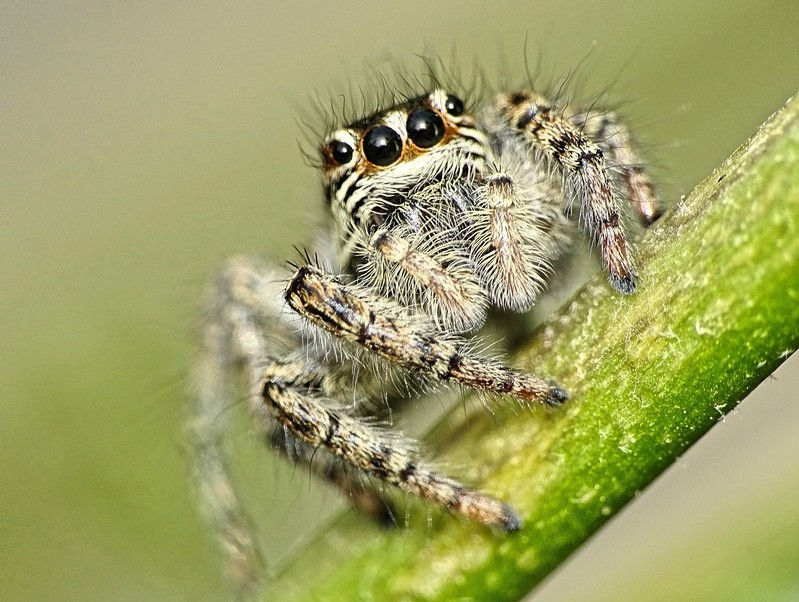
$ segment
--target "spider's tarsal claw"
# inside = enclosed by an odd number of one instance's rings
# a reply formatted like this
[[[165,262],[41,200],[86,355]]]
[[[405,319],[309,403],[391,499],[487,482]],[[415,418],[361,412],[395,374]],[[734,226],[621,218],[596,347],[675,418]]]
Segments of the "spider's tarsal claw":
[[[610,282],[613,288],[620,293],[627,295],[635,293],[636,288],[636,280],[634,276],[630,275],[621,277],[615,275],[611,275]]]
[[[503,504],[503,517],[500,526],[502,530],[511,533],[519,531],[523,526],[523,522],[513,507],[507,504]]]
[[[546,405],[554,407],[561,405],[569,399],[569,393],[565,390],[558,386],[553,386],[546,400],[545,401]]]
[[[662,207],[656,206],[648,213],[642,213],[641,219],[642,223],[645,227],[648,227],[655,223],[663,215],[663,211]]]

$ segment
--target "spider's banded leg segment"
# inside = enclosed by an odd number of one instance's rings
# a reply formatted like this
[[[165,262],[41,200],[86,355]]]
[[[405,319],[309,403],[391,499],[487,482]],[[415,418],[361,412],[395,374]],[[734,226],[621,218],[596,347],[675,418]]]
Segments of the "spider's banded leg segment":
[[[579,122],[584,123],[583,132],[595,140],[601,140],[603,145],[612,156],[625,187],[636,215],[643,225],[649,226],[661,216],[663,209],[657,198],[652,181],[644,169],[642,160],[635,151],[629,131],[617,118],[612,112],[607,114],[590,115],[588,119],[582,118]]]
[[[272,447],[293,462],[307,465],[312,474],[336,488],[357,510],[383,525],[395,525],[397,515],[393,505],[378,492],[373,485],[365,481],[363,474],[330,454],[322,452],[288,433],[285,427],[274,428],[269,439]]]
[[[193,482],[203,517],[213,533],[229,579],[240,594],[256,588],[264,572],[264,567],[250,522],[243,508],[227,461],[225,439],[237,396],[232,385],[235,377],[241,377],[249,391],[260,382],[265,360],[272,354],[287,353],[301,345],[295,331],[282,314],[282,270],[255,258],[236,257],[230,260],[220,272],[205,296],[204,303],[205,323],[203,327],[200,352],[192,371],[191,390],[194,401],[188,430],[189,446]],[[263,423],[260,396],[249,401],[256,429],[263,431],[270,427]]]
[[[566,392],[542,379],[515,371],[500,362],[479,357],[464,351],[465,343],[453,336],[445,336],[432,328],[424,317],[410,315],[392,299],[370,296],[363,291],[342,283],[331,275],[311,266],[305,266],[298,269],[291,279],[286,291],[286,300],[291,308],[314,324],[342,339],[361,346],[397,365],[441,381],[455,381],[469,387],[490,392],[507,394],[524,401],[539,402],[556,405],[568,399]]]
[[[297,364],[276,362],[265,369],[261,390],[264,405],[272,415],[291,435],[313,447],[322,447],[352,465],[383,481],[418,497],[428,500],[478,522],[508,531],[518,530],[521,525],[520,519],[509,505],[470,489],[457,482],[431,470],[416,459],[399,444],[389,440],[378,430],[326,405],[324,398],[315,396],[313,387],[309,387],[309,375],[303,372]]]
[[[260,580],[265,568],[254,537],[254,531],[241,505],[224,452],[225,417],[232,395],[227,376],[232,363],[225,329],[217,316],[213,316],[204,329],[201,353],[194,367],[191,383],[194,400],[188,432],[192,479],[202,515],[213,534],[222,557],[226,576],[239,592],[251,591]]]
[[[514,94],[500,97],[497,101],[497,107],[510,127],[519,131],[534,148],[540,149],[560,167],[574,191],[581,197],[581,213],[587,227],[599,248],[613,287],[621,293],[629,294],[635,291],[637,276],[630,245],[623,226],[619,204],[615,196],[609,167],[604,157],[602,148],[586,136],[581,129],[562,116],[561,112],[540,99],[524,94]]]
[[[432,306],[440,308],[444,324],[460,331],[473,329],[481,325],[485,318],[486,308],[486,300],[475,274],[456,264],[452,264],[446,267],[437,257],[414,248],[408,241],[380,227],[371,237],[369,244],[385,261],[395,264],[416,282],[431,300]]]

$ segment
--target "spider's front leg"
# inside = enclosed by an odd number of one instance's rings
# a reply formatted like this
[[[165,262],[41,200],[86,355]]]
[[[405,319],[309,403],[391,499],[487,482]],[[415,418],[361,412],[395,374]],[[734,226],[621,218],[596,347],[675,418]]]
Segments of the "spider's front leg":
[[[410,442],[393,437],[337,408],[325,393],[322,375],[304,370],[296,363],[273,362],[264,372],[260,387],[260,396],[265,408],[291,436],[313,448],[323,448],[351,466],[413,495],[428,500],[478,522],[509,531],[520,529],[521,521],[510,506],[471,489],[431,469],[410,451]]]
[[[564,390],[542,379],[516,371],[500,362],[478,356],[467,351],[467,342],[454,335],[446,335],[436,330],[423,315],[413,314],[390,298],[377,296],[358,286],[344,284],[335,277],[313,266],[303,266],[296,271],[286,290],[286,299],[290,307],[314,324],[343,340],[360,346],[409,371],[439,382],[453,381],[468,387],[488,392],[506,394],[523,401],[558,405],[568,398]]]
[[[617,291],[627,294],[635,291],[637,275],[631,245],[624,230],[621,211],[609,165],[602,146],[589,137],[581,126],[570,121],[560,109],[556,109],[543,98],[529,94],[518,93],[498,97],[491,108],[504,124],[504,129],[519,133],[533,148],[541,151],[560,168],[569,186],[580,199],[582,218],[600,250],[611,283]]]
[[[394,506],[388,498],[383,496],[365,477],[365,473],[348,465],[326,450],[314,447],[290,434],[283,426],[273,429],[269,438],[269,446],[291,461],[308,466],[313,475],[335,487],[358,511],[382,525],[392,526],[397,524],[397,514]]]

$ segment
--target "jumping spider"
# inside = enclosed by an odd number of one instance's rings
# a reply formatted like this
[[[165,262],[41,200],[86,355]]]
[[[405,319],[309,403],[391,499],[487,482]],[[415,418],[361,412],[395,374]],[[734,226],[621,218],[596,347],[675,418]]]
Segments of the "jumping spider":
[[[218,533],[233,579],[243,583],[254,578],[260,562],[221,453],[222,416],[232,400],[227,377],[232,371],[243,375],[256,427],[280,451],[344,493],[357,508],[380,519],[392,511],[378,489],[368,484],[370,476],[487,526],[506,531],[519,530],[522,521],[511,506],[431,469],[403,435],[378,426],[362,397],[389,399],[408,394],[407,383],[451,383],[528,402],[556,405],[567,400],[567,393],[556,385],[473,352],[465,336],[482,325],[491,306],[521,312],[533,306],[571,234],[568,210],[575,200],[579,205],[581,221],[598,249],[613,287],[625,295],[636,290],[636,272],[631,245],[622,222],[621,203],[626,201],[646,226],[659,216],[658,202],[627,132],[614,116],[554,104],[532,91],[502,93],[475,111],[445,89],[437,89],[397,103],[330,133],[321,144],[321,169],[331,231],[312,249],[319,259],[296,264],[287,283],[279,268],[252,258],[234,258],[220,274],[208,295],[202,351],[193,380],[197,403],[193,422],[196,480],[207,517]],[[338,275],[320,266],[341,265]]]

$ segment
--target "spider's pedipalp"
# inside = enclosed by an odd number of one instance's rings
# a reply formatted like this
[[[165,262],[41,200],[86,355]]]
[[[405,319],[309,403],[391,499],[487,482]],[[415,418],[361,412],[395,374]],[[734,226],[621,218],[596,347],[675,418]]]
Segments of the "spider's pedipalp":
[[[381,228],[374,233],[369,241],[369,246],[378,256],[372,258],[376,277],[374,281],[376,289],[400,288],[412,294],[404,301],[412,303],[414,290],[416,297],[423,298],[432,316],[441,327],[459,332],[472,330],[480,326],[485,320],[487,301],[476,275],[465,262],[465,254],[459,255],[457,250],[446,244],[431,246],[425,250],[416,248],[407,240],[392,233],[387,228]],[[412,281],[402,283],[403,278]]]
[[[552,264],[559,256],[563,241],[560,233],[566,221],[559,210],[559,191],[539,181],[530,182],[522,176],[518,182],[514,175],[519,173],[518,166],[508,165],[509,170],[486,172],[485,183],[476,194],[476,207],[469,217],[478,272],[493,303],[499,307],[520,311],[530,308],[544,287],[552,271]]]

